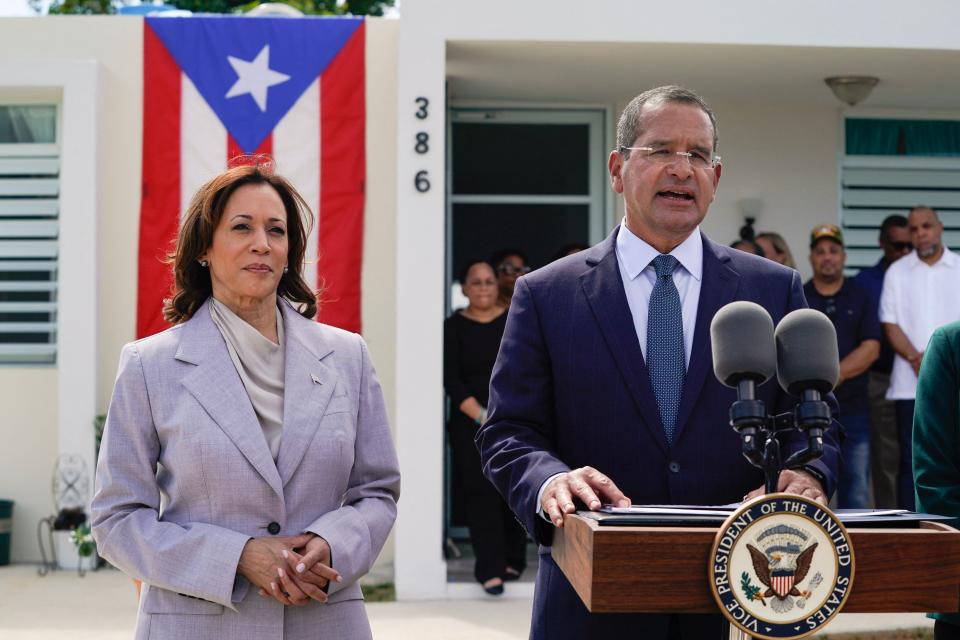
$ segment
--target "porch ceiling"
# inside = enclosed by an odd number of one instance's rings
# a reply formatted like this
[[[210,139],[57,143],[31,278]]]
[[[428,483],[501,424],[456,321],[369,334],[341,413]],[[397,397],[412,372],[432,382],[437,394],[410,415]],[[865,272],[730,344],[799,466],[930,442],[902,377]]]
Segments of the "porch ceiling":
[[[615,103],[645,88],[665,84],[681,84],[695,89],[716,104],[750,101],[826,106],[841,106],[823,82],[823,78],[836,75],[875,75],[881,81],[869,98],[858,107],[873,109],[929,109],[960,111],[960,50],[863,49],[691,44],[617,43],[452,41],[447,45],[447,72],[451,99],[460,100],[596,103]]]

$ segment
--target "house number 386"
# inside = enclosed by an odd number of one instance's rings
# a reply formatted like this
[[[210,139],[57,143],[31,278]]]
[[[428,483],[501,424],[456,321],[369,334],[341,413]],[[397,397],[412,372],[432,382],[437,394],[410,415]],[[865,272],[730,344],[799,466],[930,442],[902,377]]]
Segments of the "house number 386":
[[[420,131],[415,134],[414,146],[413,149],[419,155],[426,155],[430,150],[430,144],[429,134],[425,131]],[[421,193],[427,193],[430,189],[429,174],[427,170],[421,170],[416,172],[414,179],[414,186],[417,191]],[[429,99],[421,96],[414,100],[416,107],[414,115],[417,120],[427,120],[429,116]]]

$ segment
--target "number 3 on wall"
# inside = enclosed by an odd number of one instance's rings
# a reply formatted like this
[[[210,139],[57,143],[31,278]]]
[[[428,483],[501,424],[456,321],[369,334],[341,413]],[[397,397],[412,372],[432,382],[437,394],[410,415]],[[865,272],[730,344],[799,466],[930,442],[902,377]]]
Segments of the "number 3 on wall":
[[[425,97],[417,97],[414,102],[418,105],[418,109],[415,114],[416,119],[425,120],[428,116],[428,112],[429,100]]]

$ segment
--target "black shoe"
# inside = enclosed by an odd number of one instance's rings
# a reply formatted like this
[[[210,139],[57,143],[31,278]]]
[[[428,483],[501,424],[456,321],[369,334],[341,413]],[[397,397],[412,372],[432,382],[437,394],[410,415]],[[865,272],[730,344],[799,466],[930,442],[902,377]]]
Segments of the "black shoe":
[[[498,584],[486,586],[486,582],[489,582],[497,578],[491,578],[491,579],[480,584],[487,594],[494,596],[498,596],[504,594],[504,586],[502,581]]]
[[[509,566],[505,568],[503,580],[506,581],[514,581],[519,580],[523,572]]]

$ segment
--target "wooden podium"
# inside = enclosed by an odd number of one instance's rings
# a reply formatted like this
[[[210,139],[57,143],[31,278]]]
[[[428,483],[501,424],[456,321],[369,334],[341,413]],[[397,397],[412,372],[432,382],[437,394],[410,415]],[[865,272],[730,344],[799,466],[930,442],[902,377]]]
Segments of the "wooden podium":
[[[555,530],[552,556],[589,610],[595,613],[647,612],[652,613],[718,613],[719,609],[708,588],[708,557],[718,527],[601,526],[593,519],[572,515],[566,517],[563,528]],[[848,527],[855,555],[853,589],[843,609],[844,613],[881,612],[955,612],[960,610],[960,531],[936,522],[923,521],[918,528],[889,529]]]

